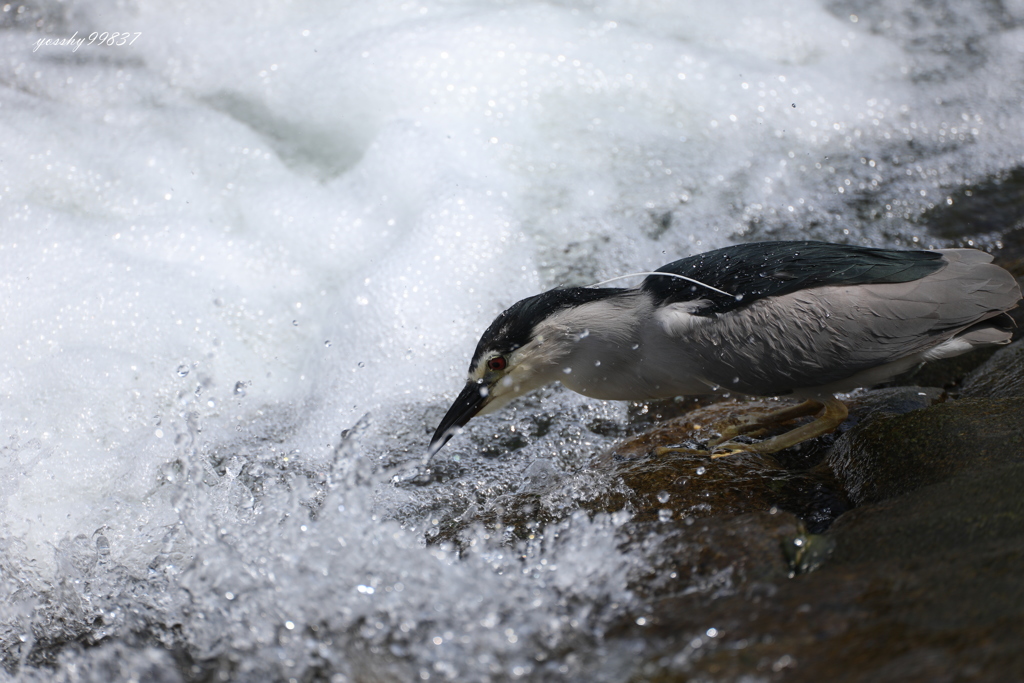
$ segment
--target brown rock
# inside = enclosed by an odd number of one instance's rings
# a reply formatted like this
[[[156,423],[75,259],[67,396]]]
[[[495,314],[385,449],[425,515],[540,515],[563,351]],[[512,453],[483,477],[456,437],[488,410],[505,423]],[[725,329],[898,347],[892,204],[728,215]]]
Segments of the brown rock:
[[[958,473],[972,468],[1024,461],[1024,398],[1000,399],[980,399],[974,398],[947,403],[897,416],[883,416],[851,430],[836,442],[827,460],[843,490],[857,504],[880,501],[913,491],[923,486],[946,480]]]
[[[654,600],[654,609],[631,634],[650,638],[642,681],[759,680],[793,683],[926,683],[949,681],[1018,682],[1024,669],[1024,582],[1020,581],[1024,541],[1024,463],[968,469],[952,479],[879,504],[864,506],[842,517],[828,534],[836,549],[819,571],[789,579],[781,578],[778,560],[765,559],[772,551],[762,543],[746,542],[749,554],[735,566],[747,568],[761,561],[768,567],[764,572],[734,571],[713,562],[700,565],[730,574],[731,583],[718,582],[717,591],[706,590]],[[778,539],[762,524],[770,542]],[[722,543],[722,538],[708,536],[709,543]]]

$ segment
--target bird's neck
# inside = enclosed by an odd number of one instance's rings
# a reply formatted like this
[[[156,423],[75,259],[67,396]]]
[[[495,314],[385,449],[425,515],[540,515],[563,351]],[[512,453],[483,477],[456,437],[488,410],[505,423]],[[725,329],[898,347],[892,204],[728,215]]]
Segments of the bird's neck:
[[[546,331],[574,342],[568,348],[570,353],[590,347],[612,347],[636,343],[640,326],[652,311],[650,296],[636,290],[607,290],[607,296],[560,311],[548,319],[543,326],[542,333]]]

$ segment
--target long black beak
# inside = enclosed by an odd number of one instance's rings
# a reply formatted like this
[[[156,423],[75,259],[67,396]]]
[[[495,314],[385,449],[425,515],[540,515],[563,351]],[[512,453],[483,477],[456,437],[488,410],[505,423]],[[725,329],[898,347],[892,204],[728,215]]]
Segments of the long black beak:
[[[486,385],[478,382],[469,382],[453,403],[437,428],[431,440],[428,450],[428,456],[432,456],[444,446],[464,424],[481,411],[488,401],[488,389]]]

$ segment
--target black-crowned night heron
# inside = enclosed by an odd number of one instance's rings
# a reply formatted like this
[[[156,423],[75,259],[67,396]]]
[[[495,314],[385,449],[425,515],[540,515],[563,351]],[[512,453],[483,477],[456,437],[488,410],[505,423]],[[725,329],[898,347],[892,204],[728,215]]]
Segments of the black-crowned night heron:
[[[681,259],[650,273],[637,288],[559,287],[518,302],[499,315],[482,335],[470,364],[468,382],[438,426],[428,449],[433,455],[472,417],[497,410],[516,397],[555,381],[583,395],[599,399],[638,401],[723,392],[763,396],[791,395],[804,403],[722,429],[720,438],[708,443],[716,456],[742,451],[771,453],[836,429],[847,417],[847,408],[834,394],[880,383],[923,362],[954,356],[980,346],[1009,343],[1011,320],[1004,314],[1022,298],[1018,283],[985,252],[969,249],[902,251],[805,241],[740,244]],[[754,444],[731,442],[737,435],[755,432],[771,424],[820,412],[816,420]]]

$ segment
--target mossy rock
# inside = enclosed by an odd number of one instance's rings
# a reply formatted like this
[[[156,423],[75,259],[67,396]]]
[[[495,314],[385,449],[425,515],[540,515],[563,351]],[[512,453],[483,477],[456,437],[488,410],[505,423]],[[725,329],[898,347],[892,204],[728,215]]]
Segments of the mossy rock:
[[[1024,397],[1024,339],[999,350],[986,362],[965,378],[961,392],[963,397],[997,398]]]
[[[942,404],[896,416],[882,416],[851,430],[838,440],[826,460],[846,494],[858,505],[888,499],[949,478],[967,469],[1024,461],[1024,398],[990,399],[971,398]]]

